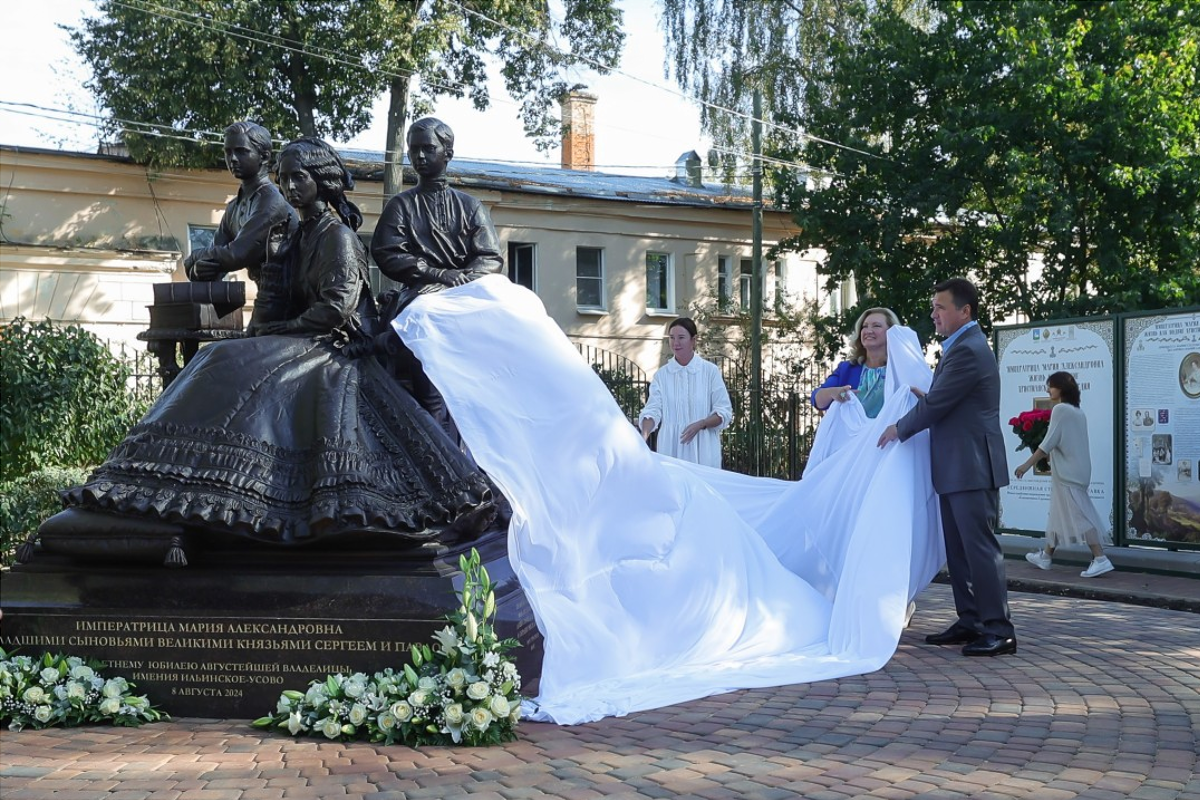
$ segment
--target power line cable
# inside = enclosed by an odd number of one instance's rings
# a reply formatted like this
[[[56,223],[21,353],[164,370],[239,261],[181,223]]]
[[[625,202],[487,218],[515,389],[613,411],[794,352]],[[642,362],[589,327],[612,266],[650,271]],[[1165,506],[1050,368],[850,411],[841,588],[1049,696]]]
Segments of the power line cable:
[[[276,47],[362,70],[362,62],[349,59],[324,48],[296,45],[283,38],[257,31],[246,34],[232,30],[251,30],[233,23],[220,22],[196,13],[182,11],[148,3],[135,5],[124,0],[114,0],[114,4],[139,12],[203,29],[208,27],[234,37],[269,47]],[[452,0],[446,0],[465,14],[474,16],[520,36],[554,52],[567,60],[566,67],[570,68],[573,63],[583,63],[603,72],[611,72],[691,102],[699,102],[708,107],[753,121],[750,115],[703,101],[698,101],[672,89],[630,74],[592,59],[572,53],[491,18]],[[469,91],[472,87],[465,83],[429,81],[415,71],[380,70],[387,77],[417,78],[430,87],[450,91]],[[784,132],[845,149],[854,150],[769,121],[759,120],[764,124]],[[509,100],[490,98],[493,103],[521,108],[520,104]],[[743,151],[729,151],[748,159],[754,156]],[[796,161],[792,167],[805,170],[806,165]]]
[[[100,116],[72,110],[51,108],[22,102],[0,100],[0,111],[57,122],[103,129],[110,120]],[[223,146],[223,132],[209,132],[210,138],[199,138],[194,135],[182,135],[168,125],[141,121],[121,120],[113,117],[112,122],[119,121],[123,123],[117,130],[145,136],[154,136],[158,138],[168,138],[211,146]],[[456,156],[456,160],[546,168],[551,168],[547,162],[474,156],[468,154]],[[675,167],[673,162],[669,164],[595,164],[596,169],[628,169],[669,171]],[[339,146],[338,150],[344,153],[356,151],[377,153],[381,151]],[[284,139],[273,139],[275,144],[281,146],[288,142]],[[77,119],[73,117],[82,117],[86,119]]]
[[[189,135],[184,135],[169,125],[114,117],[108,118],[97,115],[71,110],[49,108],[28,103],[0,100],[0,106],[8,106],[9,112],[53,121],[87,125],[102,130],[111,123],[119,123],[119,131],[150,137],[173,139],[208,146],[220,145],[223,141],[223,132],[203,131],[196,131]],[[51,116],[45,113],[24,110],[31,109],[55,115]],[[84,116],[85,120],[71,118]]]
[[[80,125],[101,129],[107,125],[107,118],[79,111],[52,108],[16,101],[0,100],[0,112],[13,113],[56,122]],[[223,143],[223,132],[208,132],[211,139],[179,134],[168,126],[155,123],[113,119],[124,123],[118,130],[159,138],[169,138],[209,146],[220,147]],[[481,163],[531,167],[556,170],[544,162],[514,159],[483,158],[464,155],[455,158],[459,162],[470,161]],[[675,164],[654,165],[636,164],[601,164],[593,165],[598,169],[674,170]],[[170,173],[164,172],[160,174],[186,178],[186,173]],[[355,148],[338,147],[342,153],[353,152]],[[275,139],[274,144],[281,146],[287,143],[284,139]],[[379,151],[361,151],[371,153]]]
[[[797,163],[760,154],[757,158],[765,164],[791,169],[797,168]],[[807,164],[799,165],[800,170],[811,172],[820,172],[821,174],[839,177],[844,177],[839,173],[834,172],[825,168],[814,168]],[[739,154],[739,151],[733,150],[714,144],[711,148],[720,153]]]
[[[756,119],[753,115],[692,97],[672,89],[625,72],[616,67],[582,56],[570,53],[554,48],[559,54],[576,61],[586,63],[603,72],[610,72],[692,102],[697,102],[708,108],[726,113],[750,122],[756,121],[771,128],[811,141],[875,158],[889,160],[882,156],[818,137],[801,130],[788,127],[763,119]],[[449,4],[459,8],[462,12],[479,18],[508,31],[531,40],[545,48],[550,46],[524,32],[467,7],[457,0],[444,0]]]
[[[198,13],[184,11],[147,2],[137,4],[119,0],[113,0],[114,4],[134,11],[148,14],[200,29],[210,29],[256,44],[278,48],[359,70],[365,69],[363,62],[347,58],[340,52],[313,45],[299,45],[277,35],[247,28],[236,23],[219,21]],[[452,81],[441,82],[429,80],[418,71],[398,69],[378,69],[377,73],[390,78],[417,78],[424,85],[449,92],[468,91],[473,88],[471,84]],[[501,100],[500,103],[520,107],[516,102]]]
[[[209,28],[230,36],[269,47],[275,47],[357,69],[362,69],[362,63],[344,57],[340,54],[321,47],[296,45],[281,37],[259,31],[255,31],[233,23],[220,22],[200,14],[149,3],[134,4],[120,0],[114,0],[115,4],[133,11],[203,29]],[[521,36],[553,51],[567,60],[566,68],[570,68],[573,62],[588,64],[603,72],[612,72],[692,102],[696,100],[666,87],[629,74],[594,60],[568,52],[553,44],[549,44],[451,0],[447,1],[461,11]],[[417,78],[430,87],[447,91],[469,91],[471,86],[463,83],[426,81],[418,72],[399,70],[381,70],[382,74],[390,77]],[[785,132],[846,149],[854,150],[768,121],[761,121],[769,126]],[[749,115],[701,101],[706,106],[749,119]],[[778,162],[780,166],[787,166],[798,169],[808,169],[802,162]],[[725,148],[724,151],[748,159],[755,157],[743,151]],[[492,101],[499,104],[520,107],[518,103],[502,99]],[[669,169],[671,165],[659,167],[649,166],[630,167],[641,169]],[[167,135],[160,132],[149,135]],[[208,132],[218,137],[217,132]],[[129,132],[139,133],[136,129]]]
[[[102,129],[107,126],[107,119],[97,115],[71,110],[49,108],[28,103],[0,100],[0,110],[61,123],[77,124]],[[149,137],[171,139],[212,147],[220,147],[223,143],[223,132],[208,131],[206,137],[181,134],[168,126],[162,124],[113,118],[112,121],[121,122],[120,131]],[[552,169],[547,163],[527,160],[474,157],[467,155],[458,157],[459,161],[471,161],[484,163]],[[673,161],[671,164],[648,165],[640,164],[600,164],[592,165],[598,170],[626,169],[671,171],[677,167]],[[798,165],[794,162],[762,156],[761,160],[766,164],[792,169]],[[733,177],[743,179],[750,177],[750,173],[736,172]],[[721,152],[738,153],[713,144],[713,149]],[[274,143],[280,147],[288,142],[283,139],[274,139]],[[355,148],[338,147],[343,153],[353,152]],[[175,173],[174,177],[187,177],[182,173]],[[373,154],[379,151],[360,151]],[[72,119],[79,116],[86,119]]]
[[[224,132],[207,131],[184,135],[167,125],[142,121],[136,121],[113,117],[111,121],[121,123],[120,131],[149,137],[172,139],[205,146],[220,147],[223,143]],[[71,110],[50,108],[28,103],[0,100],[0,106],[9,112],[57,122],[86,125],[100,129],[106,127],[108,120],[102,116]],[[459,157],[459,161],[476,161],[488,163],[547,168],[546,163],[526,160],[490,158],[476,158],[468,155]],[[670,164],[651,165],[601,164],[592,165],[597,168],[612,169],[658,169],[669,171],[677,167],[674,162]],[[762,163],[790,169],[798,166],[795,162],[760,155]],[[740,152],[713,144],[713,150],[736,155]],[[274,143],[281,146],[288,142],[283,139],[275,139]],[[736,173],[735,177],[745,178],[748,174]],[[355,149],[341,147],[342,152]],[[86,119],[71,119],[79,116]]]
[[[251,29],[233,22],[219,21],[202,14],[148,2],[134,4],[120,0],[112,0],[113,4],[135,11],[150,11],[153,15],[203,28],[210,26],[223,32],[260,44],[275,46],[309,55],[315,55],[328,61],[362,69],[363,64],[346,59],[337,51],[313,45],[298,48],[286,38],[267,31]],[[401,76],[410,77],[415,73],[400,70],[393,73],[389,73],[389,77]],[[245,33],[233,33],[234,29]]]

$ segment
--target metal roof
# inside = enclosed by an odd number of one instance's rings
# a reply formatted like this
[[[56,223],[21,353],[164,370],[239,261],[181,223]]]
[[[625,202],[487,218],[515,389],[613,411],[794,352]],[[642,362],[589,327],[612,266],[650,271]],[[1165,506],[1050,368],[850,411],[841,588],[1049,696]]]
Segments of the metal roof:
[[[713,183],[694,186],[665,177],[634,176],[600,172],[460,159],[456,158],[449,163],[448,175],[453,185],[569,197],[602,199],[627,202],[685,206],[747,208],[752,202],[751,192],[747,187]],[[380,151],[338,150],[356,174],[366,179],[382,180],[383,155]],[[405,183],[416,180],[405,157]]]
[[[556,196],[599,199],[633,203],[747,210],[753,202],[750,187],[707,182],[697,186],[667,177],[651,177],[508,163],[470,160],[454,158],[450,163],[448,171],[451,182],[458,186]],[[338,148],[357,179],[383,181],[383,152]],[[115,152],[90,153],[0,144],[0,149],[120,161],[129,161],[127,154]],[[404,156],[405,182],[408,186],[415,184],[416,177]],[[766,212],[777,212],[769,198],[764,198]],[[684,153],[683,158],[695,153]]]

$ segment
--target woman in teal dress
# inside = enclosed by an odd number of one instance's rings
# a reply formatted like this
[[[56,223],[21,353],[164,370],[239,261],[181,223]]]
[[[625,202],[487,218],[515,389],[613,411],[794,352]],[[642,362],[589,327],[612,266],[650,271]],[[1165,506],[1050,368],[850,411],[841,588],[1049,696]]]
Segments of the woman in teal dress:
[[[887,308],[877,307],[865,310],[856,322],[850,344],[850,358],[839,363],[833,374],[812,393],[811,400],[815,408],[824,411],[834,402],[845,402],[856,396],[869,418],[875,418],[883,404],[887,359],[887,330],[900,322],[895,312]]]

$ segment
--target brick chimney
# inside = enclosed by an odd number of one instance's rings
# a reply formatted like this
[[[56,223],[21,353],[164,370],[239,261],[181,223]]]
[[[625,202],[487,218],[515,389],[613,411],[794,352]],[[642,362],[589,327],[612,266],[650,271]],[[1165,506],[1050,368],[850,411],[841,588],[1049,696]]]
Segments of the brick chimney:
[[[594,107],[597,101],[596,95],[580,91],[573,91],[564,96],[560,101],[562,121],[564,130],[561,151],[561,165],[563,169],[582,170],[593,170],[595,165],[594,126]]]

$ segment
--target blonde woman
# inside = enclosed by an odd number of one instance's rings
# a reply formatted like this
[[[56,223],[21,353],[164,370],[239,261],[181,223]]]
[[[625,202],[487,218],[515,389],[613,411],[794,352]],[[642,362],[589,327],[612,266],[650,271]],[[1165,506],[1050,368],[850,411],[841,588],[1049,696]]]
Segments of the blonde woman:
[[[857,319],[850,343],[850,359],[840,362],[833,374],[812,393],[811,400],[817,410],[826,410],[835,402],[846,402],[852,395],[857,397],[869,418],[875,418],[883,404],[887,359],[887,330],[900,323],[896,313],[887,308],[877,307],[865,310]]]

